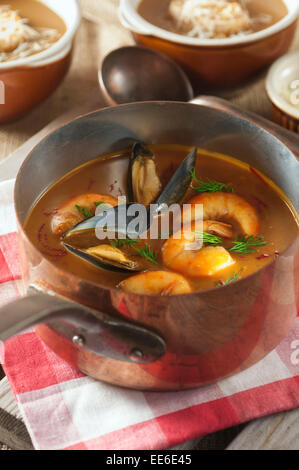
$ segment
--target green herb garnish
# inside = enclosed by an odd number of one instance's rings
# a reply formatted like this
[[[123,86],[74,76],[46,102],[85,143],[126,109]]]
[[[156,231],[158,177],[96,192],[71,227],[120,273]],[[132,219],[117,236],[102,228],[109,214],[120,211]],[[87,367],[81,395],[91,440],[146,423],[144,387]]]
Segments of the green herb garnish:
[[[263,237],[256,237],[252,235],[250,236],[242,235],[238,235],[236,239],[233,243],[233,246],[228,250],[231,252],[239,254],[250,254],[256,251],[260,247],[264,246],[268,243],[264,241]]]
[[[94,214],[93,214],[84,207],[77,205],[75,205],[75,206],[79,212],[83,214],[86,218],[89,218],[94,216]]]
[[[158,264],[157,257],[157,253],[154,252],[150,246],[151,245],[145,244],[145,248],[140,250],[138,250],[138,255],[150,261],[155,264]]]
[[[225,281],[219,281],[216,286],[217,287],[222,287],[230,284],[235,282],[239,280],[240,276],[244,270],[244,268],[243,268],[237,273],[235,273],[229,278]]]
[[[127,238],[125,239],[110,240],[110,244],[114,247],[117,248],[121,248],[125,246],[129,248],[133,249],[137,252],[136,253],[126,256],[140,256],[146,259],[155,264],[158,264],[157,257],[158,257],[157,253],[154,252],[150,246],[151,245],[145,244],[145,249],[140,249],[136,248],[135,244],[139,243],[139,240]]]
[[[212,192],[212,193],[221,191],[224,192],[230,192],[230,193],[234,192],[234,188],[231,185],[216,181],[206,178],[206,180],[196,178],[195,171],[194,169],[190,171],[190,172],[193,179],[197,184],[199,186],[192,186],[192,188],[198,192],[202,193],[207,192]]]
[[[131,239],[127,237],[128,238],[124,239],[110,240],[110,244],[114,247],[116,248],[120,248],[125,246],[133,249],[134,247],[135,249],[135,244],[139,241],[135,239]]]
[[[93,203],[96,205],[94,206],[98,207],[100,205],[104,203],[104,201],[98,201]]]
[[[219,237],[215,235],[211,234],[207,232],[203,232],[193,231],[195,232],[198,239],[202,239],[203,243],[203,244],[207,245],[216,246],[221,245],[223,241],[222,238]]]

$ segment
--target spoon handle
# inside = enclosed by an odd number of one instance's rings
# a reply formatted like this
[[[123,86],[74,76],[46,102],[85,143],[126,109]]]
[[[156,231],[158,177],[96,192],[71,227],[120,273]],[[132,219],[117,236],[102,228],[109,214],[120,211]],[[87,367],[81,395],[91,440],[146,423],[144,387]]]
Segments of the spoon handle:
[[[262,127],[266,130],[280,139],[287,145],[297,158],[299,157],[299,137],[296,133],[292,132],[265,118],[260,116],[254,112],[245,111],[234,104],[224,99],[212,96],[207,96],[201,95],[191,101],[191,103],[198,104],[215,108],[224,111],[229,112],[235,115],[242,117],[251,121],[257,124]]]

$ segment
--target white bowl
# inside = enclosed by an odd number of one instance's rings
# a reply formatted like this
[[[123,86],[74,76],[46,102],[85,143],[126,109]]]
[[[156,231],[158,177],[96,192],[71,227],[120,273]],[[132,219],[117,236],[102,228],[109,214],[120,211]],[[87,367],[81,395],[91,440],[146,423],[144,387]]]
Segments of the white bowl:
[[[291,104],[291,95],[288,101],[284,96],[284,83],[290,83],[295,80],[298,81],[298,85],[294,89],[294,93],[299,96],[299,50],[286,55],[277,60],[271,67],[268,74],[266,82],[266,87],[267,93],[274,106],[285,113],[284,114],[299,121],[299,109]]]

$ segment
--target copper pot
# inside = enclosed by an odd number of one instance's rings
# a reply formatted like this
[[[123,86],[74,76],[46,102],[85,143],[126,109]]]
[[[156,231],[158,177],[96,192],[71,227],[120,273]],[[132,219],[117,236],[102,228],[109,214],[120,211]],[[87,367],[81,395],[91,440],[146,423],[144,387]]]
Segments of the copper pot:
[[[61,270],[41,254],[28,238],[23,227],[28,212],[34,203],[48,187],[72,169],[101,155],[120,150],[130,145],[137,139],[152,143],[164,143],[192,145],[228,154],[250,164],[265,174],[281,187],[299,212],[298,182],[299,178],[299,165],[293,153],[277,138],[252,122],[236,115],[194,104],[167,102],[146,102],[107,108],[81,117],[58,129],[38,144],[25,161],[18,175],[15,190],[15,204],[18,220],[25,286],[31,290],[28,297],[6,306],[0,317],[0,339],[4,339],[30,325],[47,321],[38,327],[37,332],[47,345],[67,361],[92,377],[120,386],[146,390],[177,390],[200,386],[239,372],[257,362],[276,347],[292,327],[299,303],[299,238],[279,257],[265,268],[232,285],[199,293],[167,297],[138,295],[92,283]],[[275,296],[280,286],[280,297]]]

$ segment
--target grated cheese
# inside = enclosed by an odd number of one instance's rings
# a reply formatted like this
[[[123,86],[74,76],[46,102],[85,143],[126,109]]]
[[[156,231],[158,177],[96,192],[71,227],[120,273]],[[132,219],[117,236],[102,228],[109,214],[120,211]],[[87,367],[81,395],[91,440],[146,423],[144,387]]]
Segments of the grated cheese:
[[[44,50],[51,46],[56,41],[60,38],[60,34],[57,30],[48,28],[34,28],[29,25],[29,20],[21,17],[18,12],[11,9],[9,5],[0,6],[0,63],[7,61],[25,57]]]
[[[272,18],[268,15],[263,14],[255,18],[251,18],[246,5],[249,0],[230,1],[228,0],[171,0],[169,8],[169,13],[176,23],[177,28],[183,33],[191,37],[196,37],[206,39],[224,38],[252,33],[257,22],[260,24],[269,24]]]

